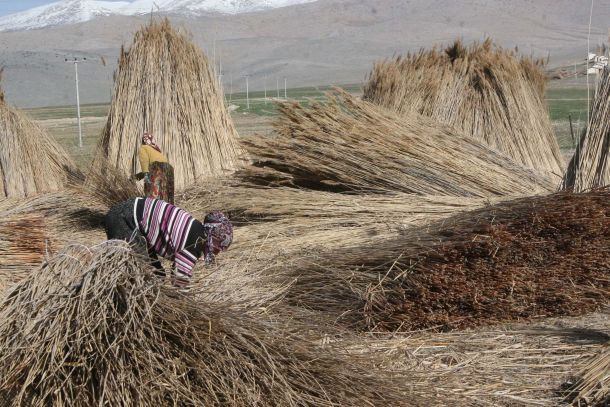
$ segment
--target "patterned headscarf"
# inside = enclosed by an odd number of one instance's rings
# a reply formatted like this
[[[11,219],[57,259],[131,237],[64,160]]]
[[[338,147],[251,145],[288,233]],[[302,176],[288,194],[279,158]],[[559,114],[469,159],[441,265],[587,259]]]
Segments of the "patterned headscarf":
[[[152,147],[159,152],[161,152],[160,148],[158,146],[154,141],[153,136],[151,133],[145,132],[142,136],[142,143],[146,145],[148,145]]]
[[[203,248],[205,264],[208,265],[214,262],[215,258],[214,251],[218,252],[226,250],[231,245],[233,238],[233,228],[231,223],[227,217],[221,212],[215,211],[206,215],[203,224],[204,229],[206,233]]]

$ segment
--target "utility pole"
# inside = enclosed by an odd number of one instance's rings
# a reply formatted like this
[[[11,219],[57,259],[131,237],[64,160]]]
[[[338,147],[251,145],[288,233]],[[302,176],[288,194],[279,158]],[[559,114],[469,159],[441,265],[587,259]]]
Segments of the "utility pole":
[[[82,141],[82,129],[81,124],[80,103],[79,90],[78,67],[78,63],[86,61],[86,58],[79,60],[76,58],[73,60],[64,59],[66,63],[74,63],[75,73],[76,96],[77,110],[78,134],[78,142],[79,148],[83,148]]]
[[[267,79],[265,75],[264,80],[264,103],[266,106],[267,102],[267,92],[266,79]]]
[[[284,99],[287,99],[287,78],[284,78]]]
[[[281,98],[280,97],[279,84],[279,78],[276,78],[276,85],[277,95],[277,99]]]
[[[250,108],[249,97],[249,75],[246,75],[246,88],[247,106],[247,110],[251,109]]]

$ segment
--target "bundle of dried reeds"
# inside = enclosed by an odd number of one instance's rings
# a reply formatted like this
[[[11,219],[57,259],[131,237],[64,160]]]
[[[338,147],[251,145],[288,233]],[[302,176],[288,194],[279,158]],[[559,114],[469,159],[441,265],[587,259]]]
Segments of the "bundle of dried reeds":
[[[44,217],[39,214],[13,214],[5,212],[0,212],[0,292],[25,276],[35,266],[39,265],[43,261],[45,254],[51,252],[52,248],[47,231]]]
[[[576,315],[595,310],[608,303],[610,291],[610,219],[607,208],[610,191],[597,191],[582,195],[558,194],[542,197],[529,197],[459,214],[423,227],[409,228],[400,237],[333,252],[320,258],[302,262],[290,272],[297,280],[285,297],[294,303],[342,316],[345,323],[357,324],[370,330],[452,329],[542,316]]]
[[[555,189],[551,182],[472,139],[417,114],[401,119],[396,114],[366,102],[359,101],[345,92],[338,91],[328,95],[328,103],[314,103],[308,108],[295,103],[280,104],[281,116],[275,124],[277,134],[272,137],[260,137],[243,142],[253,157],[254,165],[240,174],[242,179],[262,183],[283,183],[312,188],[337,191],[364,190],[379,192],[396,192],[456,196],[482,197],[498,195],[528,195]]]
[[[69,156],[54,139],[49,136],[42,128],[37,125],[23,112],[9,105],[4,99],[0,97],[0,197],[24,197],[43,192],[59,190],[66,184],[70,176],[78,172],[75,165]]]
[[[605,68],[602,72],[595,96],[590,119],[585,135],[581,140],[567,168],[562,184],[562,189],[567,189],[579,192],[610,185],[610,164],[608,166],[610,145],[610,68]]]
[[[526,166],[560,178],[564,168],[558,144],[554,136],[544,101],[544,74],[540,66],[541,62],[525,58],[518,59],[514,52],[495,47],[488,38],[483,44],[475,43],[467,48],[459,41],[445,49],[434,49],[376,63],[364,90],[364,99],[404,115],[417,112],[455,128]]]
[[[321,346],[299,334],[316,328],[283,323],[270,318],[258,319],[233,311],[223,303],[209,303],[183,296],[171,287],[161,285],[147,266],[134,256],[126,243],[109,242],[96,247],[72,248],[52,258],[8,292],[0,307],[0,399],[8,406],[26,405],[30,406],[67,405],[73,406],[110,405],[134,406],[147,405],[218,405],[251,406],[276,405],[298,406],[303,405],[331,406],[338,405],[408,405],[408,396],[400,394],[390,372],[377,371],[362,357],[348,354],[331,345]]]
[[[136,33],[130,51],[121,51],[110,110],[97,156],[106,158],[111,165],[121,169],[129,176],[139,172],[138,152],[143,132],[152,132],[158,144],[175,169],[175,185],[178,189],[202,177],[214,177],[234,170],[239,162],[240,149],[235,128],[225,107],[221,90],[217,83],[216,76],[202,51],[193,44],[186,36],[175,31],[167,19],[159,23],[152,22]]]
[[[592,357],[587,364],[577,375],[577,381],[570,389],[568,399],[573,401],[573,404],[577,406],[606,406],[610,405],[610,346],[606,346],[606,348],[601,350],[598,354]]]

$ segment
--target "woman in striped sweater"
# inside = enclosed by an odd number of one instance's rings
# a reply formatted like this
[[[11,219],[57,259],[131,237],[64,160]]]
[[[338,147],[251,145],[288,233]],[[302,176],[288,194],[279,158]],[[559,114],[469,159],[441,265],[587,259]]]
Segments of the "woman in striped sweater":
[[[106,215],[105,221],[107,238],[123,240],[133,243],[138,250],[147,254],[151,259],[151,264],[158,270],[158,274],[164,276],[165,272],[157,256],[161,256],[174,262],[174,272],[173,279],[174,285],[183,288],[187,288],[192,277],[192,272],[197,260],[203,255],[205,264],[211,264],[218,253],[227,249],[232,242],[233,232],[231,223],[222,212],[212,212],[207,215],[202,223],[183,210],[162,200],[147,198],[134,198],[113,206]]]

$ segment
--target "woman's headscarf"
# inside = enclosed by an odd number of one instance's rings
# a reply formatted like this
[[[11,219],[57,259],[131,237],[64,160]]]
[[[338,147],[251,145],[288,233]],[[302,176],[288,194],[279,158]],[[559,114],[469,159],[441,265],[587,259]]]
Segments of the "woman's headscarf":
[[[233,228],[231,223],[227,217],[222,212],[214,211],[206,215],[203,224],[204,229],[206,233],[203,248],[205,264],[208,265],[214,262],[215,257],[214,252],[224,251],[231,245],[233,238]]]
[[[153,136],[151,133],[145,132],[142,136],[142,143],[146,145],[148,145],[152,147],[159,152],[161,152],[160,148],[158,146],[154,141]]]

